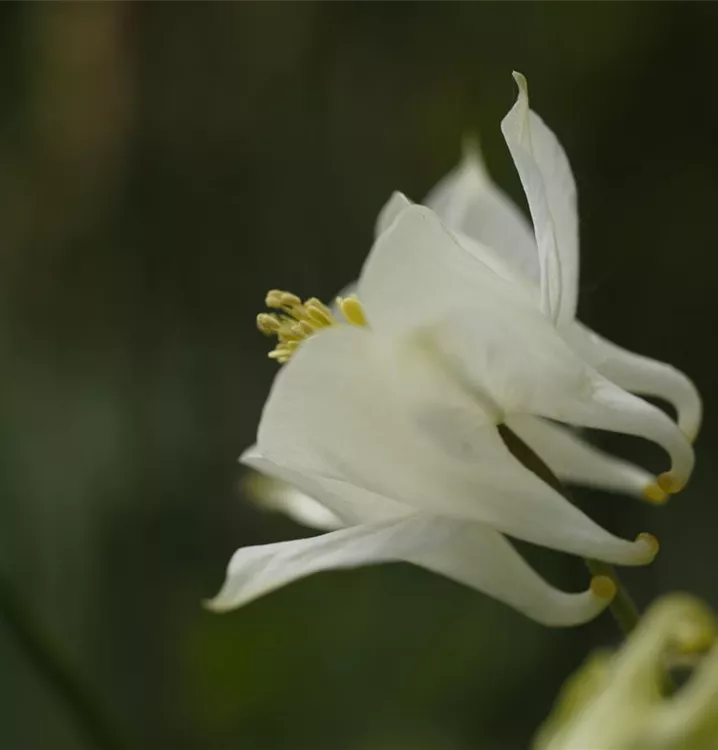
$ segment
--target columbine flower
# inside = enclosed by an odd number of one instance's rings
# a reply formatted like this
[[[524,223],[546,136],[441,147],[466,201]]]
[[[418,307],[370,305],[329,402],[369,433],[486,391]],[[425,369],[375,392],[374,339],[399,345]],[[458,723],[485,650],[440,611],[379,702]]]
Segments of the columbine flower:
[[[552,714],[537,735],[534,747],[538,750],[644,750],[714,750],[718,745],[718,650],[715,646],[717,632],[715,619],[704,604],[688,596],[670,595],[655,604],[620,651],[614,655],[603,653],[596,654],[565,684]],[[666,697],[666,686],[670,684],[667,666],[688,659],[699,664],[686,684],[674,696]]]
[[[267,304],[278,312],[259,316],[260,329],[279,338],[273,357],[284,363],[262,414],[257,445],[241,457],[247,465],[290,483],[332,511],[346,527],[311,539],[240,549],[230,562],[225,586],[211,605],[218,610],[233,608],[291,581],[320,570],[396,560],[410,561],[490,594],[539,621],[556,625],[576,624],[594,616],[608,604],[614,592],[610,580],[598,577],[584,593],[568,594],[552,588],[526,564],[503,535],[617,564],[639,565],[651,562],[658,548],[654,538],[644,534],[629,543],[602,529],[514,458],[500,437],[498,425],[535,425],[535,417],[642,436],[663,446],[672,462],[659,484],[674,491],[688,480],[693,464],[693,450],[680,428],[660,410],[627,392],[599,371],[556,328],[567,300],[575,295],[575,275],[566,274],[561,258],[576,226],[573,184],[565,157],[553,135],[529,109],[522,78],[518,101],[504,121],[504,129],[529,198],[544,284],[534,288],[487,246],[448,230],[433,211],[396,196],[383,214],[388,226],[379,235],[361,273],[356,294],[340,300],[334,312],[315,299],[305,300],[279,290],[268,293]],[[581,453],[594,454],[568,436],[578,464]],[[663,497],[657,482],[643,480],[651,495]]]

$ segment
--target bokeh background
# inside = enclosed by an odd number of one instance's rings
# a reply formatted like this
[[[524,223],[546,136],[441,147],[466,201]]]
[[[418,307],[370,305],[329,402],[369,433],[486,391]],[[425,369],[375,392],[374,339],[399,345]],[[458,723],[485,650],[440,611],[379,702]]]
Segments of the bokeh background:
[[[648,508],[626,498],[582,491],[578,498],[597,520],[626,535],[649,529],[662,539],[662,554],[650,569],[628,571],[626,578],[642,606],[663,591],[689,588],[717,604],[715,527],[718,521],[712,458],[717,447],[715,361],[718,188],[716,105],[718,6],[711,3],[185,3],[3,4],[0,13],[0,575],[124,734],[124,748],[182,750],[521,750],[549,709],[559,686],[592,647],[618,638],[609,616],[576,631],[543,629],[487,598],[423,571],[399,565],[315,576],[226,616],[207,613],[200,601],[218,591],[230,553],[240,545],[289,539],[309,532],[286,519],[260,511],[243,498],[237,456],[251,441],[275,368],[253,323],[267,289],[277,287],[327,298],[355,276],[370,243],[375,215],[394,188],[418,200],[458,160],[461,134],[478,131],[493,175],[519,201],[520,187],[500,135],[499,122],[514,100],[513,68],[528,75],[534,106],[559,135],[572,161],[580,190],[582,249],[581,318],[626,347],[672,362],[692,375],[706,398],[707,420],[698,444],[698,468],[690,487],[663,509]],[[91,747],[12,630],[0,620],[0,746],[5,750],[82,750]],[[586,585],[580,560],[529,549],[541,572],[567,588]],[[601,443],[660,470],[664,456],[641,442],[601,434]]]

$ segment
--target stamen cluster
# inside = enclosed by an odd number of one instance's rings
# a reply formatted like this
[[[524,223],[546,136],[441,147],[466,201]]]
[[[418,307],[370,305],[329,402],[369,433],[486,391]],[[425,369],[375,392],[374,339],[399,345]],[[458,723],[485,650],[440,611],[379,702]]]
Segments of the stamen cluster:
[[[353,325],[366,326],[366,321],[361,304],[355,295],[344,298],[338,297],[336,301],[337,309],[344,318],[339,320],[331,309],[317,298],[311,297],[303,301],[296,295],[282,290],[270,290],[265,297],[266,306],[280,312],[274,313],[262,313],[257,316],[257,327],[264,335],[277,337],[278,343],[268,356],[281,364],[287,362],[302,341],[320,330],[346,322]]]

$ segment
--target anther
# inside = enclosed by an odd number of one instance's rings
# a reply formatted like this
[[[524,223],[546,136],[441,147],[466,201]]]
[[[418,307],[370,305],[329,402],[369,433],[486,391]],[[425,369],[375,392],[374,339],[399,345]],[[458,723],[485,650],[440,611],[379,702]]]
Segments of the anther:
[[[331,318],[325,315],[321,311],[311,308],[306,312],[310,323],[317,328],[330,327],[333,323]]]
[[[285,345],[279,346],[272,351],[268,353],[268,357],[272,359],[276,359],[281,362],[287,360],[292,354],[296,347],[290,347],[288,344],[292,342],[288,342]]]
[[[358,299],[354,294],[346,298],[337,298],[337,304],[341,311],[344,317],[350,324],[358,326],[366,326],[367,322],[364,313],[363,307]]]
[[[260,331],[266,335],[276,335],[278,344],[268,356],[280,363],[287,362],[302,341],[311,336],[321,329],[337,325],[341,321],[335,318],[332,310],[317,298],[310,298],[303,302],[297,295],[274,288],[267,293],[265,300],[267,306],[280,311],[279,313],[263,313],[257,316],[257,325]],[[346,322],[355,325],[366,325],[361,305],[354,295],[344,300],[337,300]]]
[[[299,321],[293,326],[293,330],[299,335],[305,338],[315,332],[314,328],[309,322],[305,321]]]
[[[260,313],[256,319],[258,329],[264,334],[270,336],[278,332],[281,326],[280,321],[276,315],[265,313]]]
[[[307,308],[311,308],[318,309],[325,313],[327,316],[331,317],[332,314],[330,309],[322,302],[317,298],[313,297],[306,300],[304,304]]]
[[[317,304],[312,304],[315,300],[308,300],[304,307],[308,318],[311,323],[318,327],[329,327],[335,322],[332,315],[328,308],[321,303]]]
[[[265,305],[268,307],[277,309],[281,307],[281,299],[283,292],[275,289],[268,292],[265,298]]]
[[[298,296],[291,293],[285,292],[280,292],[280,306],[283,308],[292,308],[301,306],[301,300]]]

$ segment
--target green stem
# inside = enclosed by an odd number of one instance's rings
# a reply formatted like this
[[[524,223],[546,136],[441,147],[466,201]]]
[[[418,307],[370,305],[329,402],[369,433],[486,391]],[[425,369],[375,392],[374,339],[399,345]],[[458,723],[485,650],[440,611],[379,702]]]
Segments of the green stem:
[[[621,582],[613,566],[609,564],[591,559],[585,559],[586,564],[592,575],[599,575],[609,577],[616,587],[616,593],[610,605],[611,612],[618,626],[626,636],[634,629],[639,619],[639,612],[632,598],[625,587]],[[500,425],[498,429],[503,441],[514,456],[525,466],[562,495],[570,502],[574,502],[572,496],[551,470],[537,454],[512,431],[505,425]]]
[[[30,661],[64,703],[73,720],[92,746],[100,750],[124,750],[127,746],[117,735],[113,722],[78,678],[66,660],[58,651],[45,631],[25,606],[16,590],[0,575],[0,616]]]
[[[632,632],[638,623],[640,615],[637,607],[629,593],[619,579],[613,566],[603,562],[591,559],[585,559],[585,563],[592,575],[609,577],[616,587],[616,593],[610,605],[611,613],[622,632],[626,635]]]

